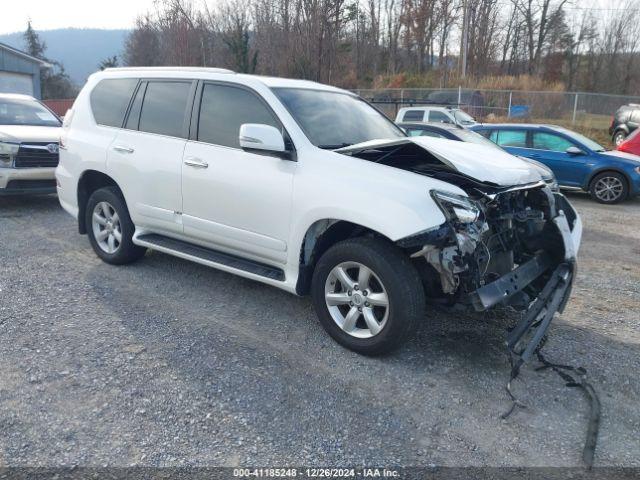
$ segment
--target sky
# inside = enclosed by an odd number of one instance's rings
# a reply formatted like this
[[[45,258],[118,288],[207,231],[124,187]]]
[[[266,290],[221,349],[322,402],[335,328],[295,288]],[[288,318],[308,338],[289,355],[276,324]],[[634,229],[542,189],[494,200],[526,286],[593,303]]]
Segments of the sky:
[[[25,30],[27,19],[31,18],[35,30],[46,30],[69,27],[82,28],[98,28],[109,29],[132,28],[137,16],[149,10],[153,4],[153,0],[10,0],[2,0],[0,30],[0,34]]]
[[[10,33],[24,30],[28,19],[31,18],[35,30],[45,30],[70,27],[79,28],[101,28],[105,29],[120,28],[132,28],[136,17],[150,9],[153,5],[153,0],[2,0],[2,22],[0,22],[0,33]],[[605,8],[621,8],[619,0],[579,0],[571,3],[577,9],[588,7]],[[193,0],[196,4],[203,0]]]

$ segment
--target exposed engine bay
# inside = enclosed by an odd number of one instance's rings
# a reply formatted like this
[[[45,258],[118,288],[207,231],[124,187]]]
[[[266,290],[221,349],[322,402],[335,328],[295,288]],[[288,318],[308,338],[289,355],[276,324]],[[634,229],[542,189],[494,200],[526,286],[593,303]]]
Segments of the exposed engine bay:
[[[443,224],[397,242],[411,257],[422,275],[426,293],[432,299],[454,304],[468,304],[481,311],[501,302],[507,302],[516,307],[526,308],[535,298],[549,278],[551,267],[563,262],[568,255],[565,241],[555,221],[561,209],[571,230],[577,215],[562,195],[552,193],[542,181],[516,186],[504,186],[477,180],[459,171],[453,164],[413,143],[402,142],[393,144],[353,150],[347,153],[359,158],[414,172],[456,185],[466,192],[468,197],[440,191],[431,191],[432,197],[447,218]],[[494,284],[521,267],[521,273],[507,278],[503,285]],[[492,292],[485,288],[492,284],[497,287]]]

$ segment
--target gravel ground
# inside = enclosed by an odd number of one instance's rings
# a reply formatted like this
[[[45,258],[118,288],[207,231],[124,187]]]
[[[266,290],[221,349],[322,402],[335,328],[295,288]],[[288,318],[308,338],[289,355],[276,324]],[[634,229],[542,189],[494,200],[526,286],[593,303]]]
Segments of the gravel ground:
[[[253,465],[315,465],[580,466],[589,405],[579,390],[565,388],[556,374],[525,369],[513,388],[528,406],[502,421],[499,416],[510,406],[503,387],[510,371],[503,343],[505,329],[515,318],[508,312],[472,315],[432,310],[417,334],[402,350],[384,358],[365,358],[339,347],[322,330],[307,299],[160,253],[150,253],[134,266],[116,267],[102,263],[93,253],[86,237],[78,235],[75,223],[52,197],[0,198],[0,466]],[[609,207],[596,204],[582,195],[571,195],[586,224],[577,282],[566,313],[555,320],[545,352],[552,361],[585,366],[601,397],[604,412],[595,465],[640,466],[639,342],[640,282],[640,199]]]

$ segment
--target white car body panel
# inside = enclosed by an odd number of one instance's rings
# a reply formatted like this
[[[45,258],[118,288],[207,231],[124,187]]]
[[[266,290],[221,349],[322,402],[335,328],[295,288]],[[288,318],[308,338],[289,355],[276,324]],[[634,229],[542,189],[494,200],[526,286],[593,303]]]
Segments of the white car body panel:
[[[213,69],[122,69],[98,73],[91,76],[74,104],[72,127],[64,126],[60,165],[57,170],[60,203],[71,215],[78,216],[78,181],[87,170],[107,173],[121,187],[136,228],[134,243],[145,245],[139,238],[143,233],[156,232],[224,252],[238,255],[284,269],[285,281],[277,281],[227,266],[184,255],[180,256],[296,293],[301,253],[305,237],[311,226],[320,221],[341,220],[364,226],[394,241],[442,224],[446,218],[428,193],[433,189],[465,196],[465,192],[455,185],[400,169],[371,162],[314,146],[270,88],[290,87],[351,93],[312,82],[226,73]],[[89,103],[89,93],[99,80],[106,78],[161,78],[202,79],[236,84],[251,88],[267,102],[286,130],[296,148],[296,161],[198,142],[96,125]],[[482,181],[491,181],[501,185],[518,185],[540,181],[540,176],[531,166],[493,148],[414,136],[410,140],[455,166],[457,170]],[[193,157],[206,162],[208,168],[193,168],[183,163]],[[134,149],[130,154],[112,149],[117,146]]]

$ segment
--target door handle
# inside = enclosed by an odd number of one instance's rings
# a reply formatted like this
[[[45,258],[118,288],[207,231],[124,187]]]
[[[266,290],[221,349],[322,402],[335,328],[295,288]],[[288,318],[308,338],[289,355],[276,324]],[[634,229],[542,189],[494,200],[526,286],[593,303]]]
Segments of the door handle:
[[[134,149],[132,148],[120,145],[115,145],[113,148],[113,150],[117,151],[117,152],[130,154],[134,152]]]
[[[186,165],[196,168],[208,168],[208,163],[203,160],[196,157],[186,157],[184,163]]]

